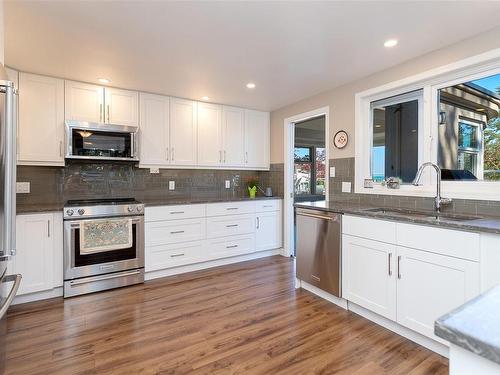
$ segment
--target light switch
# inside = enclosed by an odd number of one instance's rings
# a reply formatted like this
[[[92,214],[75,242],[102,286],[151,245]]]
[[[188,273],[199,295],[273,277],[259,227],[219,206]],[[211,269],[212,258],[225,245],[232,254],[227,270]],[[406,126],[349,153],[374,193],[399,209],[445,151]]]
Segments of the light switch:
[[[342,182],[342,192],[350,193],[351,191],[351,182]]]
[[[225,180],[225,188],[228,189],[232,186],[231,185],[230,180]]]
[[[175,190],[175,181],[169,181],[169,190]]]
[[[155,167],[156,168],[150,168],[150,173],[153,174],[158,174],[159,172],[159,168]]]
[[[21,193],[25,194],[30,193],[30,182],[17,182],[16,185],[16,193]]]
[[[335,177],[335,167],[330,167],[330,172],[329,177],[331,178]]]

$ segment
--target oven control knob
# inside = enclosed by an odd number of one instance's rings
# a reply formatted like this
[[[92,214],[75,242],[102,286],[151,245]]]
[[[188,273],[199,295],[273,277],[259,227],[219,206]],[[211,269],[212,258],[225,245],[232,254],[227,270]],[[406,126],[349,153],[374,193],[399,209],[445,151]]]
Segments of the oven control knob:
[[[127,212],[133,212],[134,210],[134,206],[128,206],[127,210],[129,211]]]
[[[85,210],[83,209],[79,209],[78,212],[79,215],[83,215],[85,212]]]
[[[72,216],[74,213],[75,212],[71,209],[68,209],[66,212],[68,216]]]
[[[137,206],[136,210],[138,211],[136,212],[141,212],[143,210],[142,206]]]

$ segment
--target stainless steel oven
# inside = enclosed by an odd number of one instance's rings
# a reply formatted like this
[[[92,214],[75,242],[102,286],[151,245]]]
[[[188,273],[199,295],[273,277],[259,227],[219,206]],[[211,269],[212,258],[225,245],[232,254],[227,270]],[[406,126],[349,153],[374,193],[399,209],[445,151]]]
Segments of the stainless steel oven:
[[[144,282],[144,209],[142,204],[132,199],[114,199],[107,200],[68,201],[64,208],[64,296],[67,297]],[[106,249],[106,246],[96,251],[88,252],[81,250],[82,222],[105,222],[121,218],[127,219],[131,226],[131,239],[130,243],[119,248]],[[105,231],[102,235],[106,236]]]
[[[66,120],[66,159],[95,160],[134,161],[139,161],[138,144],[137,139],[138,127],[84,122],[80,121]]]

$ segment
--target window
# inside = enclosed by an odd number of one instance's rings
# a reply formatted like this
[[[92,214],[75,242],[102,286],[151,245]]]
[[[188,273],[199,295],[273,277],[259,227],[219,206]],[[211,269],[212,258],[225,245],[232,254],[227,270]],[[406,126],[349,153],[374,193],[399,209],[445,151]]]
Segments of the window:
[[[325,195],[325,173],[326,151],[324,147],[315,147],[295,147],[294,154],[294,172],[295,194],[297,196]]]
[[[399,177],[404,184],[411,182],[414,178],[418,168],[419,154],[418,139],[419,133],[421,97],[421,90],[377,101],[371,103],[372,133],[371,172],[373,181],[380,182],[389,177]]]

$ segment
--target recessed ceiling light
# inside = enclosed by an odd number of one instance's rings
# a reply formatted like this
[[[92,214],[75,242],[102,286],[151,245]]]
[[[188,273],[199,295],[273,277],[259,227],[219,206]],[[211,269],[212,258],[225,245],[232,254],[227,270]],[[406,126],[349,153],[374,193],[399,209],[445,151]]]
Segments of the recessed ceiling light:
[[[201,100],[206,101],[210,100],[211,99],[207,96],[203,96],[202,98],[201,96]]]
[[[257,84],[250,82],[246,84],[246,87],[249,89],[253,89],[257,86],[255,85]]]
[[[106,84],[110,83],[110,80],[105,78],[98,78],[98,81],[101,83]]]
[[[384,47],[389,48],[396,46],[398,44],[398,40],[394,39],[389,39],[384,42]]]

